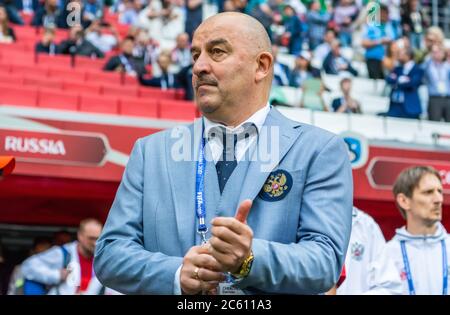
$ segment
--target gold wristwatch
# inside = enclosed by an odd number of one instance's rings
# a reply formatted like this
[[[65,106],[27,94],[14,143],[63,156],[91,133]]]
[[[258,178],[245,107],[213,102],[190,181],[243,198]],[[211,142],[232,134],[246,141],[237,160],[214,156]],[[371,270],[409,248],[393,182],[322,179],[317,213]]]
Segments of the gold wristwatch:
[[[249,256],[245,259],[241,266],[240,271],[239,269],[238,273],[234,273],[231,275],[235,278],[240,279],[247,277],[250,272],[252,264],[254,259],[253,252],[250,252]]]

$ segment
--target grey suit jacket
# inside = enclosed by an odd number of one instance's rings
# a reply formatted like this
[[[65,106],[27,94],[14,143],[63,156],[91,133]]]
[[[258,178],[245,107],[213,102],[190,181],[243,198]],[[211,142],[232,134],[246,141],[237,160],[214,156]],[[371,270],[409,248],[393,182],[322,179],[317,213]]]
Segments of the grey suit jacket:
[[[338,279],[346,254],[351,228],[352,198],[352,175],[346,145],[339,137],[318,128],[289,120],[272,107],[264,124],[266,132],[262,131],[249,159],[240,162],[229,179],[221,196],[214,161],[207,162],[205,176],[206,223],[216,216],[234,216],[239,203],[245,199],[253,199],[253,205],[247,221],[254,233],[252,248],[255,257],[250,275],[238,284],[248,293],[270,293],[313,294],[327,291]],[[181,126],[154,134],[138,140],[134,147],[103,231],[97,245],[94,266],[97,277],[106,286],[127,294],[173,294],[175,274],[189,248],[201,242],[196,232],[197,220],[195,212],[195,174],[202,124],[200,119],[188,126]],[[268,200],[271,194],[261,190],[271,172],[281,170],[293,179],[283,186],[284,190],[281,196]],[[270,148],[270,163],[259,155],[267,157],[267,143]],[[206,148],[205,156],[211,160],[211,152]]]

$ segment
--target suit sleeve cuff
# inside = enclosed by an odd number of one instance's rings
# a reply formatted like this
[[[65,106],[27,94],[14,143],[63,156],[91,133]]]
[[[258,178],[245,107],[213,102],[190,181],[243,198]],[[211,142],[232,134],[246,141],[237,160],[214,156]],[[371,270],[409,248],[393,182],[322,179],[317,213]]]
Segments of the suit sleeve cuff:
[[[180,265],[175,274],[174,281],[174,289],[173,294],[176,295],[182,295],[181,288],[180,277],[182,265]]]

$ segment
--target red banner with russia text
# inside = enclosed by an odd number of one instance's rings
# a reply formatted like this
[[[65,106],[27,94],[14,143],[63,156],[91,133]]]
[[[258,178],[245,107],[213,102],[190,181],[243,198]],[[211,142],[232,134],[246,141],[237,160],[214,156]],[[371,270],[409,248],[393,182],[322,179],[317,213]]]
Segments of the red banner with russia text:
[[[62,132],[58,133],[20,130],[0,129],[0,155],[10,155],[15,156],[18,161],[37,163],[89,166],[102,166],[108,151],[108,144],[106,138],[100,134],[79,132]]]

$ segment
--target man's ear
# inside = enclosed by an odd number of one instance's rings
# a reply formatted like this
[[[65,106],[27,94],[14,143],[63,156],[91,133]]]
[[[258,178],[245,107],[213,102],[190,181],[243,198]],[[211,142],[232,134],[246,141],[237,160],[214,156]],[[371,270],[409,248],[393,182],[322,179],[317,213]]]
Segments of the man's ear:
[[[256,58],[257,66],[255,77],[255,82],[259,82],[263,80],[268,76],[270,75],[273,63],[273,59],[272,55],[268,52],[260,52]]]
[[[410,209],[410,198],[408,198],[405,194],[401,193],[399,193],[396,197],[396,201],[400,207],[406,211],[409,211]]]

